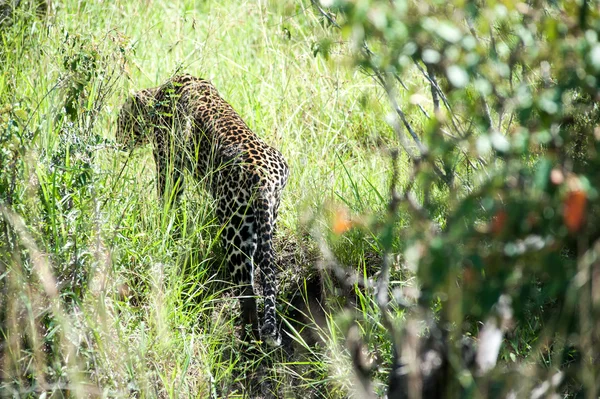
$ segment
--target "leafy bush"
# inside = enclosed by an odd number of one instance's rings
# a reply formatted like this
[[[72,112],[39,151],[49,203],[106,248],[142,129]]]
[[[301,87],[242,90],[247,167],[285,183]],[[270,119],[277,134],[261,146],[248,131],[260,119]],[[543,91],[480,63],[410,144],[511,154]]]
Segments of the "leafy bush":
[[[384,262],[377,286],[382,317],[394,346],[389,385],[389,397],[442,396],[528,395],[544,378],[559,370],[568,376],[537,387],[537,396],[551,391],[598,395],[600,339],[599,265],[597,259],[600,249],[599,215],[600,85],[600,17],[598,8],[590,2],[429,2],[337,1],[314,2],[332,36],[342,35],[354,49],[354,64],[369,73],[386,90],[393,115],[390,119],[401,148],[414,161],[409,180],[398,189],[392,180],[389,219],[378,233],[384,249]],[[414,269],[418,278],[418,293],[411,292],[410,319],[430,321],[427,336],[421,358],[406,342],[415,342],[415,325],[406,320],[403,338],[399,339],[387,299],[387,279],[396,266]],[[462,346],[462,335],[479,336],[479,349],[471,356]],[[501,356],[506,362],[495,368],[499,342],[489,336],[507,334]],[[439,354],[438,373],[431,371],[426,358],[427,349]],[[399,211],[409,213],[410,227],[398,229],[396,219]],[[397,249],[403,250],[400,265],[389,260]],[[332,39],[328,37],[318,47],[324,55]],[[516,383],[514,372],[529,371]],[[512,345],[511,337],[524,344],[526,349]],[[407,296],[397,289],[396,300]],[[391,245],[399,235],[401,247]],[[356,368],[360,374],[360,359],[355,358]],[[420,117],[422,128],[413,126]],[[432,316],[426,309],[437,309]]]

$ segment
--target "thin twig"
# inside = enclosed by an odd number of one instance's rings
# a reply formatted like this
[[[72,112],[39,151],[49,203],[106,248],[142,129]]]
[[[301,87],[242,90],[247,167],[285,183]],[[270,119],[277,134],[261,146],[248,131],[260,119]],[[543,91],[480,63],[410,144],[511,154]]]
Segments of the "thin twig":
[[[339,29],[341,29],[341,28],[333,18],[324,10],[322,8],[316,0],[311,0],[312,3],[327,20],[334,26]]]
[[[423,75],[430,84],[432,88],[432,90],[435,89],[435,91],[439,96],[447,109],[452,115],[452,110],[449,102],[447,98],[443,92],[433,74],[431,75],[424,70],[419,63],[415,59],[414,64],[417,68]]]
[[[431,65],[426,63],[426,67],[428,76],[430,81],[430,86],[433,104],[434,108],[434,112],[438,112],[439,110],[439,95],[441,91],[439,88],[435,79],[435,77],[432,66]]]
[[[380,311],[383,324],[391,338],[393,354],[393,361],[394,365],[399,364],[400,354],[400,348],[401,348],[396,329],[389,314],[389,283],[390,271],[392,260],[391,248],[384,248],[383,260],[381,270],[377,280],[377,290],[376,301]],[[401,199],[396,188],[399,174],[398,169],[398,151],[392,151],[391,155],[392,165],[392,178],[390,184],[390,201],[388,207],[388,218],[389,228],[393,229],[398,216],[398,209]]]
[[[395,78],[403,88],[407,91],[409,90],[408,88],[396,73],[393,73],[393,74]],[[429,119],[431,118],[429,114],[421,105],[417,103],[417,106],[427,119]],[[435,106],[435,101],[434,104]]]

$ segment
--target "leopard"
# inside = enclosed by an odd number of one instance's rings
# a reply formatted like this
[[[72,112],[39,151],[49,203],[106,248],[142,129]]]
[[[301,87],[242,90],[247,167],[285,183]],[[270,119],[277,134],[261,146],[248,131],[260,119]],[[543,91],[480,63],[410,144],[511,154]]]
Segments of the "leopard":
[[[178,201],[184,189],[184,172],[202,182],[214,200],[217,219],[222,225],[221,234],[228,276],[238,289],[244,340],[255,339],[273,346],[281,345],[281,335],[278,329],[276,316],[277,274],[273,242],[282,194],[290,174],[288,165],[283,155],[254,133],[235,110],[220,94],[210,81],[187,74],[180,74],[169,79],[160,86],[137,91],[127,97],[118,114],[116,141],[126,151],[152,142],[156,169],[158,198],[173,203]],[[256,265],[260,271],[264,309],[264,315],[260,326],[254,284],[254,271]]]

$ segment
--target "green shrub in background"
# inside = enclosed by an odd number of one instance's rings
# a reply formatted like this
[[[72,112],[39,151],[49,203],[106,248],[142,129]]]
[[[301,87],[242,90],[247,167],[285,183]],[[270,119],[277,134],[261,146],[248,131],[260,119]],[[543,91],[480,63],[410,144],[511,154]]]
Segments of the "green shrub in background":
[[[390,104],[390,123],[397,133],[400,151],[408,154],[413,164],[409,180],[400,187],[393,181],[389,221],[379,232],[385,255],[377,288],[387,288],[390,268],[405,267],[416,271],[418,293],[410,292],[409,308],[413,308],[402,334],[389,319],[386,323],[394,348],[388,388],[390,397],[548,397],[552,392],[595,399],[600,391],[600,232],[599,228],[600,148],[600,15],[597,1],[529,2],[494,1],[474,2],[336,1],[314,3],[330,33],[318,46],[323,55],[339,34],[353,46],[355,63],[385,88]],[[393,318],[386,291],[378,297],[383,320]],[[399,263],[390,262],[395,249],[390,245],[398,234],[404,249]],[[478,336],[479,346],[471,355],[464,345],[463,335]],[[396,216],[401,209],[410,215],[409,227],[397,229]],[[355,366],[367,393],[371,390],[368,376],[355,357]],[[422,340],[422,354],[406,342],[416,343],[416,331],[430,338]],[[398,290],[390,303],[406,301],[408,293]],[[503,332],[505,336],[498,365],[494,368]],[[422,122],[406,117],[417,112],[423,113]],[[427,321],[428,329],[414,327],[419,321]],[[427,352],[438,353],[438,362],[428,358]]]

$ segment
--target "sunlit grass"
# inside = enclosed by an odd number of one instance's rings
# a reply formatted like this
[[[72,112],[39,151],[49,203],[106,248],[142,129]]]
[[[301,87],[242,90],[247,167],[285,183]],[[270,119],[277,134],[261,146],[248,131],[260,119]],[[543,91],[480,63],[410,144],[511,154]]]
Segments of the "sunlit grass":
[[[316,247],[305,237],[308,228],[329,233],[328,219],[319,215],[337,207],[347,207],[350,213],[375,216],[384,209],[389,177],[389,161],[382,150],[394,138],[386,122],[387,101],[372,79],[348,66],[346,43],[335,43],[329,58],[314,54],[315,45],[328,33],[307,2],[248,2],[146,1],[83,2],[70,0],[58,3],[48,20],[34,18],[26,8],[3,33],[0,68],[0,107],[12,107],[0,118],[0,127],[14,137],[13,148],[2,142],[1,149],[18,155],[18,162],[2,168],[3,175],[19,170],[14,190],[4,195],[6,209],[23,218],[25,229],[35,240],[28,244],[11,232],[15,226],[5,222],[0,225],[12,239],[0,248],[14,251],[1,256],[3,285],[10,293],[5,314],[9,328],[2,329],[6,343],[3,355],[3,393],[22,395],[46,392],[83,397],[93,394],[115,397],[206,397],[214,391],[223,396],[242,395],[246,364],[240,356],[235,305],[220,269],[219,226],[212,211],[212,199],[189,178],[185,197],[175,210],[165,210],[156,195],[154,164],[150,148],[137,149],[128,157],[112,148],[117,110],[130,91],[158,85],[179,71],[210,79],[256,133],[283,153],[292,170],[280,212],[278,243],[289,244],[299,260],[295,266],[308,270],[317,265],[308,254]],[[315,346],[294,335],[296,357],[280,352],[269,355],[273,390],[295,394],[320,392],[324,397],[342,397],[348,394],[350,370],[340,335],[347,326],[337,315],[326,314],[319,327],[309,326],[319,338]],[[379,244],[366,230],[331,239],[336,254],[347,266],[365,269],[365,255],[376,256]],[[34,247],[43,253],[53,275],[35,277]],[[37,287],[38,281],[45,287],[50,277],[59,279],[60,301]],[[365,319],[374,311],[369,299],[358,292],[358,306]],[[69,120],[64,111],[71,95],[83,100],[74,102],[77,119]],[[29,325],[22,333],[25,344],[17,342],[17,325]],[[54,322],[58,304],[64,303],[59,323]],[[176,239],[174,229],[182,229]]]

